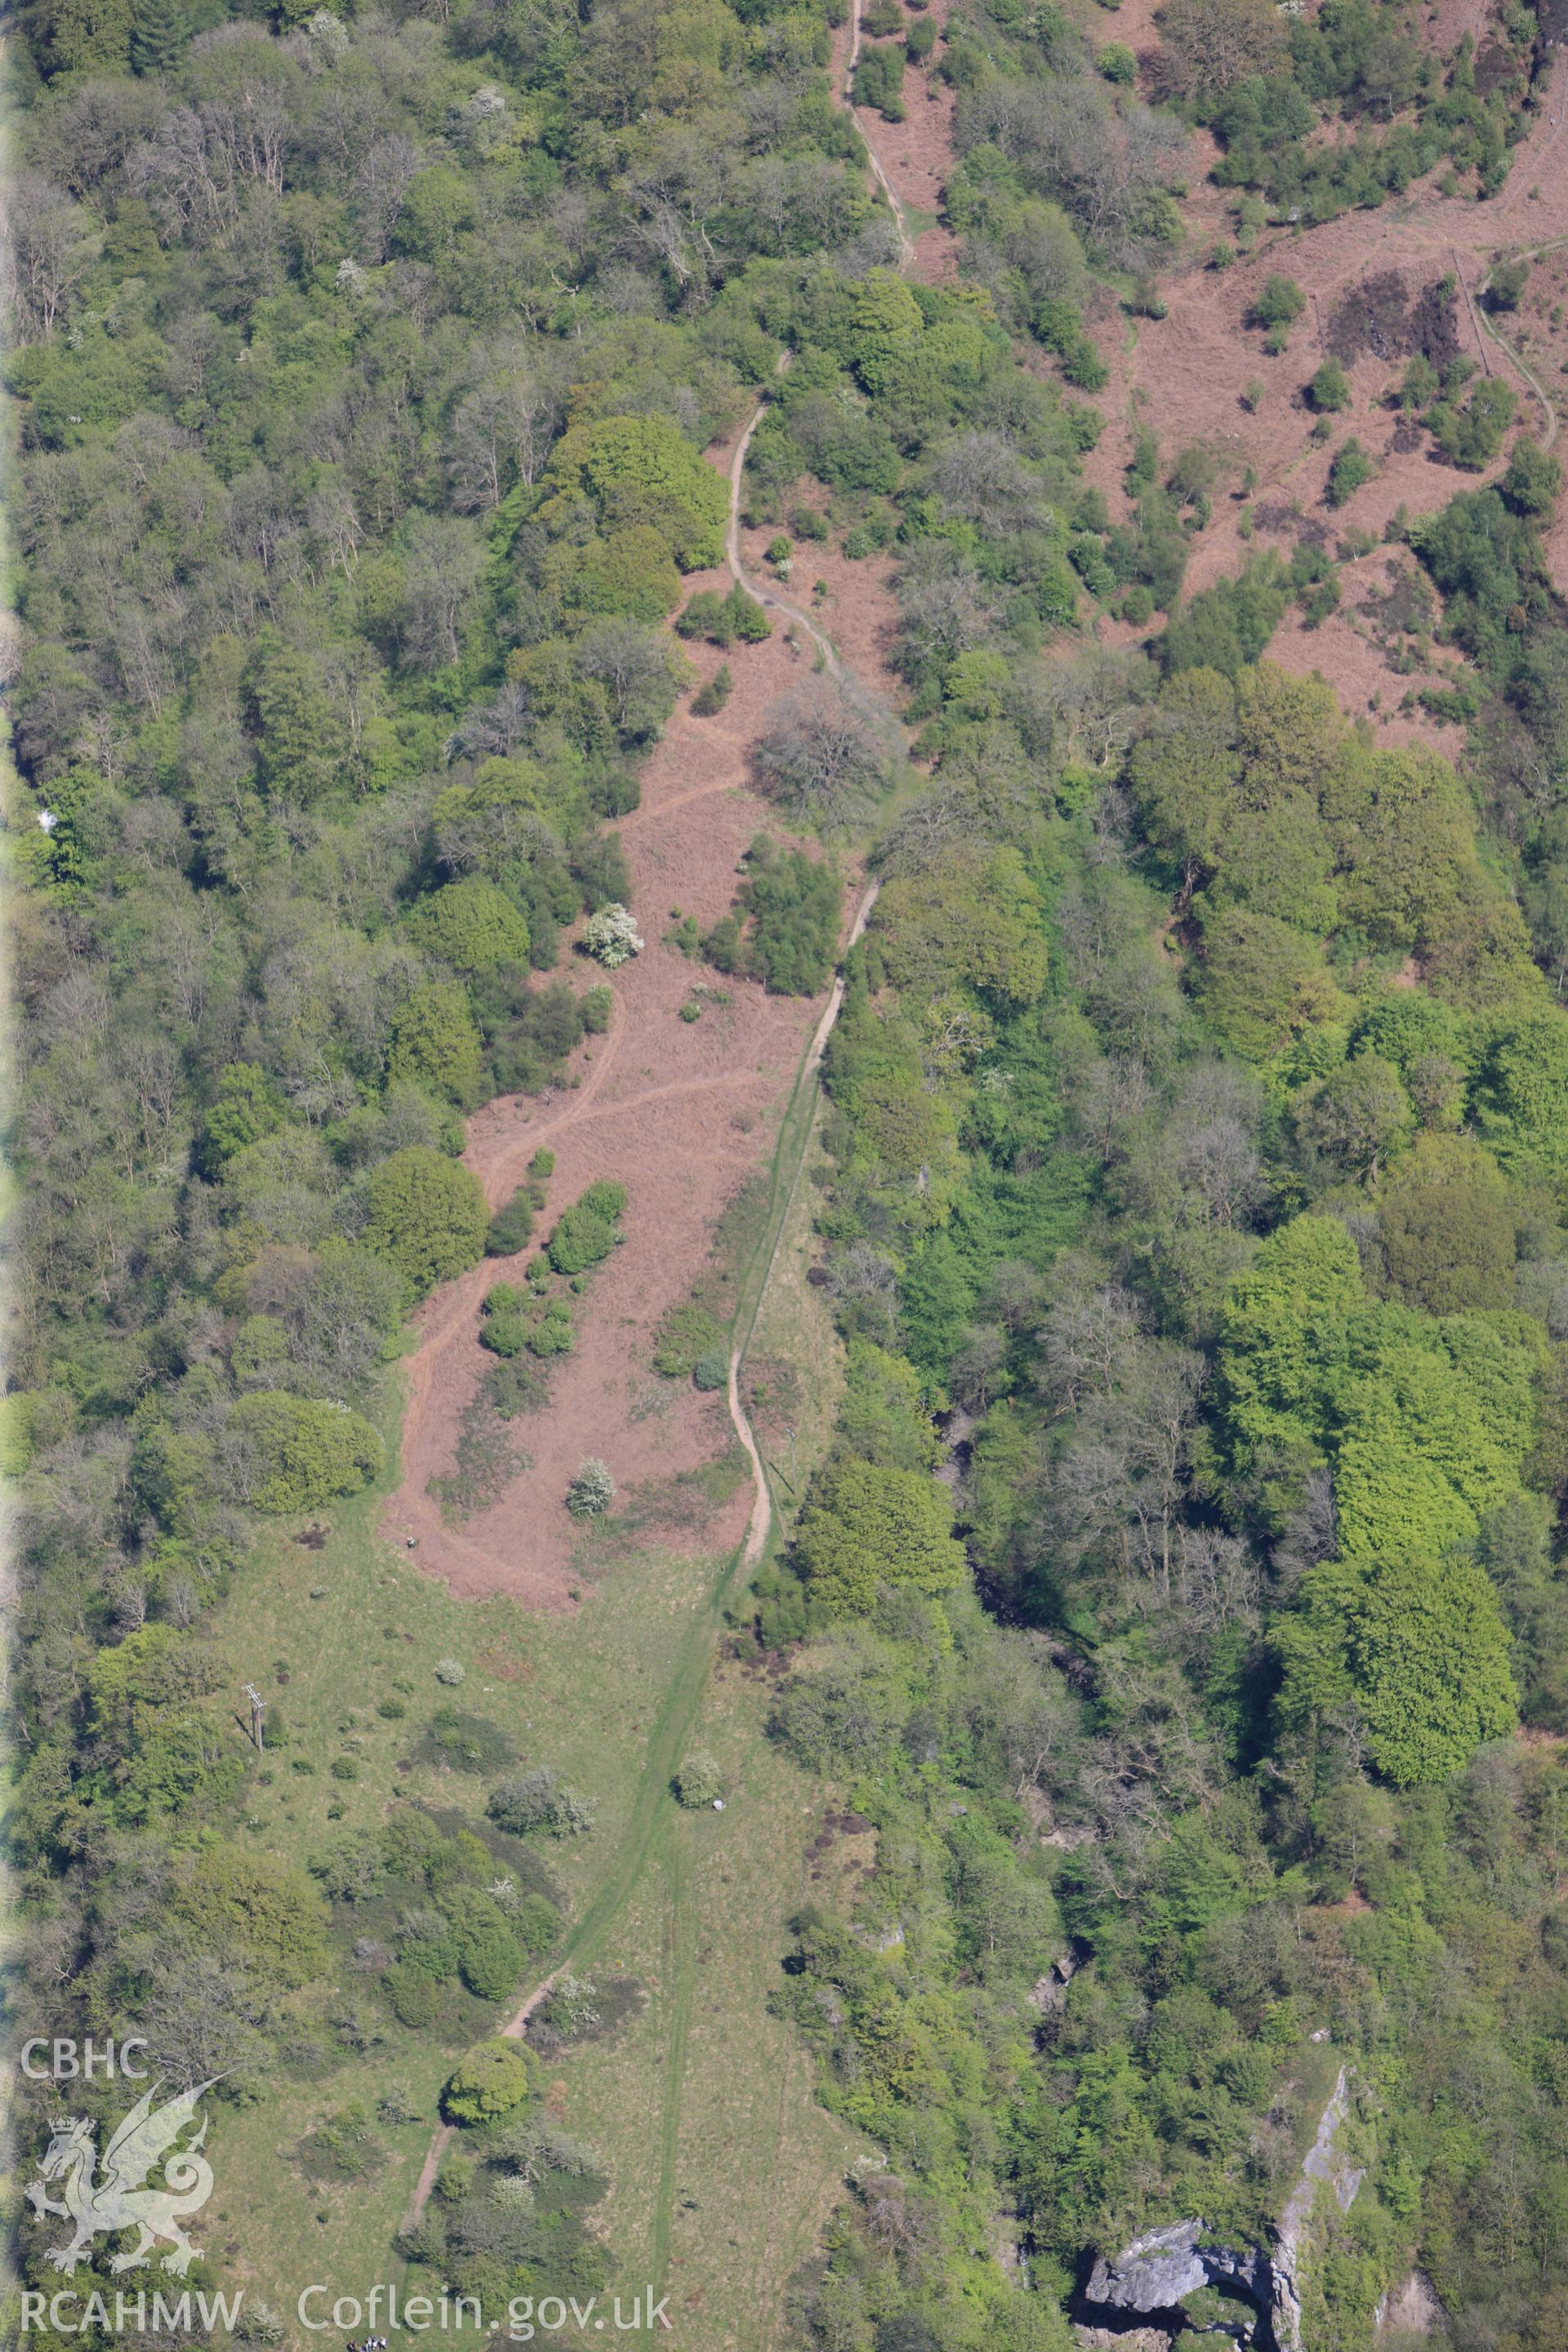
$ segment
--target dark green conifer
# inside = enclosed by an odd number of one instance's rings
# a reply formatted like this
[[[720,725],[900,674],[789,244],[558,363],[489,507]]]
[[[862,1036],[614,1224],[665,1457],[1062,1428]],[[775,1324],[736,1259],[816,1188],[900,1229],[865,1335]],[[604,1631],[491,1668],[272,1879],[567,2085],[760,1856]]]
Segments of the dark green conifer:
[[[142,75],[172,70],[180,58],[190,33],[183,0],[134,0],[130,53],[132,70]]]

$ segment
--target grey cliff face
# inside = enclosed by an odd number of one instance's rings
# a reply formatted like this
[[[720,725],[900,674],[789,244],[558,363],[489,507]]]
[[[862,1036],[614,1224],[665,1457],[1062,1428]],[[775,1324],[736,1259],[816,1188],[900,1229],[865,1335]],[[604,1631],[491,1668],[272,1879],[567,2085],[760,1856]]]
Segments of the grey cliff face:
[[[1237,2288],[1267,2310],[1272,2295],[1271,2266],[1267,2256],[1255,2251],[1240,2252],[1201,2244],[1202,2223],[1194,2220],[1176,2223],[1144,2234],[1112,2260],[1102,2257],[1097,2263],[1086,2291],[1087,2301],[1110,2309],[1141,2315],[1176,2308],[1184,2297],[1208,2285],[1225,2284]]]

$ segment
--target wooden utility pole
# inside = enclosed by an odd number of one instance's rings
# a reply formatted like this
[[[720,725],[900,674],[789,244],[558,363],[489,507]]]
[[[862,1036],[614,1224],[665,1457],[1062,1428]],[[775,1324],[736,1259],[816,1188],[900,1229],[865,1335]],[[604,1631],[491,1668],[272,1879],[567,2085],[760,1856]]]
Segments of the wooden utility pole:
[[[266,1702],[253,1685],[247,1684],[245,1687],[250,1705],[250,1731],[253,1743],[258,1753],[264,1751],[263,1715]]]

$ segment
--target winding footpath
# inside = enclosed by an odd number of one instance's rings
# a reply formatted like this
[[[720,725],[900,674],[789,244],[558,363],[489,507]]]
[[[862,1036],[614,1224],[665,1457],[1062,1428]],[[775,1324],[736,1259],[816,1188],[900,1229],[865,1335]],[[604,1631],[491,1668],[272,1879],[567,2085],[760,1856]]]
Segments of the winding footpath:
[[[724,1604],[732,1587],[760,1566],[773,1531],[774,1507],[762,1453],[740,1392],[740,1375],[757,1314],[769,1286],[815,1126],[821,1064],[843,1003],[845,984],[841,968],[802,1062],[785,1116],[763,1261],[751,1286],[751,1313],[738,1319],[726,1384],[730,1418],[750,1465],[754,1497],[742,1546],[727,1564],[707,1607],[694,1621],[652,1732],[637,1794],[603,1882],[569,1934],[555,1967],[499,2029],[505,2038],[523,2037],[531,2017],[566,1968],[591,1957],[655,1855],[660,1820],[669,1812],[668,1788],[702,1697]],[[652,2268],[656,2289],[662,2289],[668,2264],[686,2032],[689,2021],[696,1921],[678,1838],[663,1855],[673,1901],[672,1993]],[[508,1139],[477,1169],[492,1208],[504,1199],[539,1147],[585,1118],[625,1113],[697,1087],[741,1082],[723,1076],[657,1087],[611,1107],[595,1104],[623,1042],[626,1017],[617,996],[605,1045],[568,1108]],[[728,565],[736,583],[765,607],[805,632],[818,650],[822,668],[842,690],[864,698],[863,690],[816,620],[775,588],[747,574],[741,541],[741,506],[745,457],[767,404],[762,397],[740,436],[729,468]],[[427,1407],[437,1364],[449,1347],[471,1334],[480,1298],[500,1268],[492,1260],[449,1285],[410,1365],[405,1426],[415,1426]],[[418,2220],[433,2191],[454,2132],[443,2122],[432,2137],[405,2215],[405,2227]],[[868,135],[871,171],[893,211],[903,269],[915,259],[902,206]],[[862,890],[846,939],[846,951],[862,937],[880,887],[873,877]],[[440,1525],[435,1505],[423,1494],[403,1496],[403,1516],[427,1528]],[[459,1538],[460,1546],[506,1575],[524,1601],[531,1597],[516,1569]],[[698,786],[641,814],[646,820],[730,785]],[[854,0],[849,73],[860,51],[860,0]]]
[[[743,1336],[738,1334],[731,1356],[728,1381],[728,1402],[731,1421],[751,1465],[754,1489],[754,1500],[741,1561],[743,1570],[753,1570],[763,1559],[772,1529],[773,1513],[772,1497],[760,1448],[739,1393],[739,1376],[755,1318],[754,1312]],[[802,1082],[809,1087],[816,1087],[826,1045],[842,1005],[845,985],[842,970],[836,975],[829,999],[803,1065]],[[810,1118],[776,1218],[773,1240],[757,1295],[758,1309],[767,1290],[798,1185],[812,1123]],[[879,881],[872,879],[861,897],[847,937],[847,949],[854,947],[863,933],[879,891]]]
[[[847,57],[843,102],[852,120],[858,121],[867,150],[871,173],[890,206],[899,241],[900,271],[910,268],[915,258],[915,245],[909,234],[906,210],[894,187],[865,124],[859,121],[853,97],[853,81],[862,46],[862,0],[852,0],[850,45]]]
[[[754,580],[745,570],[741,543],[741,503],[744,467],[752,440],[767,409],[766,394],[760,396],[737,442],[729,470],[730,503],[725,544],[726,562],[737,584],[764,608],[779,614],[805,631],[818,649],[825,669],[842,688],[848,689],[855,684],[827,635],[805,611],[764,581]],[[790,353],[782,351],[774,373],[782,375],[788,368]]]

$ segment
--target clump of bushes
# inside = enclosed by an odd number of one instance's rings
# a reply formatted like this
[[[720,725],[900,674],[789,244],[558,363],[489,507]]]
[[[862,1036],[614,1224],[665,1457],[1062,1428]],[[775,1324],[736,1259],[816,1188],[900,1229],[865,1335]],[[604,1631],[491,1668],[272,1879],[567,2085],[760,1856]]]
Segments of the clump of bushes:
[[[1037,304],[1032,324],[1037,340],[1058,356],[1066,381],[1079,389],[1098,393],[1109,381],[1110,369],[1083,329],[1079,307],[1066,296],[1051,296]]]
[[[675,1791],[681,1806],[690,1809],[710,1808],[722,1797],[724,1783],[721,1770],[715,1758],[706,1749],[695,1749],[686,1758],[675,1776]]]
[[[564,1212],[552,1234],[545,1251],[550,1265],[557,1274],[573,1277],[603,1261],[621,1239],[617,1228],[626,1200],[625,1187],[616,1182],[603,1179],[589,1185],[573,1206]]]
[[[516,1255],[524,1247],[531,1235],[534,1209],[529,1187],[519,1186],[502,1208],[492,1216],[487,1234],[485,1247],[487,1255],[506,1256]]]
[[[762,604],[737,583],[725,596],[711,589],[694,593],[675,625],[678,635],[688,640],[704,639],[726,650],[737,641],[750,643],[764,641],[770,635],[772,625]]]
[[[731,912],[715,924],[700,944],[704,958],[718,971],[759,978],[771,993],[814,994],[826,985],[832,968],[841,918],[842,887],[836,870],[797,848],[783,849],[766,835],[757,835],[747,852],[745,877],[738,888]]]
[[[505,1420],[542,1408],[549,1397],[547,1362],[571,1352],[576,1337],[572,1304],[563,1289],[552,1286],[552,1277],[578,1290],[594,1267],[608,1256],[622,1237],[618,1224],[627,1201],[625,1187],[608,1179],[591,1183],[557,1222],[542,1255],[531,1261],[521,1283],[494,1283],[484,1301],[479,1336],[482,1347],[503,1360],[491,1372],[484,1395],[489,1411]],[[544,1178],[554,1169],[553,1154],[540,1152],[531,1163],[530,1199],[542,1200]]]
[[[1294,279],[1276,272],[1268,276],[1250,311],[1251,323],[1266,330],[1265,348],[1276,356],[1287,347],[1289,329],[1304,311],[1307,297]]]
[[[498,1282],[485,1298],[479,1336],[482,1347],[505,1359],[514,1358],[525,1349],[534,1357],[546,1358],[570,1353],[575,1334],[570,1305],[565,1298],[544,1296],[527,1286]]]
[[[699,1284],[697,1294],[667,1308],[657,1329],[652,1368],[667,1380],[691,1380],[699,1390],[710,1392],[723,1390],[729,1379],[730,1346],[725,1323],[714,1307],[729,1305],[721,1287],[710,1277]]]
[[[613,1479],[606,1465],[595,1456],[583,1461],[577,1475],[569,1484],[565,1498],[566,1508],[575,1517],[589,1518],[602,1515],[614,1500],[616,1490]]]
[[[495,1861],[485,1842],[465,1827],[450,1833],[422,1810],[408,1805],[372,1829],[353,1833],[321,1857],[312,1868],[332,1903],[349,1910],[374,1904],[376,1920],[391,1916],[396,1926],[383,1929],[393,1948],[390,1955],[377,1936],[367,1939],[366,1950],[379,1969],[378,1990],[400,2022],[417,2030],[430,2025],[460,1981],[478,1999],[506,1999],[520,1980],[530,1958],[557,1940],[560,1914],[537,1886],[547,1874],[525,1857],[505,1880],[497,1880]]]
[[[551,1767],[535,1767],[500,1783],[492,1792],[486,1807],[489,1819],[510,1834],[521,1835],[541,1829],[556,1837],[580,1834],[594,1826],[595,1811],[592,1803],[570,1789]]]
[[[887,121],[903,121],[906,112],[902,93],[905,58],[902,45],[887,44],[866,47],[857,65],[853,81],[853,99],[855,105],[878,110]]]
[[[1474,471],[1483,470],[1498,454],[1517,411],[1517,397],[1511,386],[1498,377],[1489,377],[1477,383],[1464,404],[1447,397],[1430,410],[1425,420],[1445,456],[1455,465]]]
[[[709,681],[700,687],[693,698],[690,707],[694,715],[705,717],[716,714],[723,709],[732,692],[733,679],[729,665],[722,662]]]
[[[1327,484],[1328,501],[1334,508],[1344,505],[1358,488],[1376,476],[1376,463],[1356,439],[1352,438],[1344,443],[1337,452],[1331,466]]]
[[[1331,357],[1323,362],[1311,378],[1308,394],[1311,406],[1321,415],[1342,411],[1350,404],[1351,386],[1344,368],[1337,359]]]

